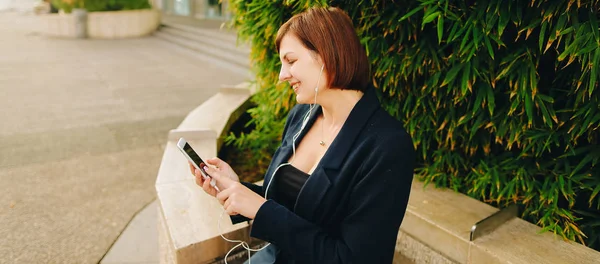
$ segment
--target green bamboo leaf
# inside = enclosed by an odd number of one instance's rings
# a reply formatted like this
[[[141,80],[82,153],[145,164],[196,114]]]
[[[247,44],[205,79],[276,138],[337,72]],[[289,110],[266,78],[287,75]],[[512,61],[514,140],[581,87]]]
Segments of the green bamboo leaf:
[[[462,22],[457,22],[462,24],[459,27],[459,28],[458,32],[454,35],[452,39],[449,39],[452,41],[461,36],[464,34],[468,34],[470,33],[465,33],[470,27],[471,26],[467,26],[472,24],[472,19],[470,18],[466,20],[468,21]]]
[[[542,26],[540,30],[539,41],[539,50],[541,51],[543,50],[543,46],[545,37],[546,29],[549,23],[550,22],[542,22]]]
[[[476,93],[477,93],[475,102],[473,106],[474,107],[472,112],[475,113],[477,113],[482,105],[482,103],[485,96],[486,98],[487,93],[483,92],[485,91],[477,90],[476,89]]]
[[[589,202],[590,207],[592,206],[594,198],[597,196],[600,191],[600,184],[597,184],[595,189],[593,191],[590,197],[588,202]],[[599,202],[600,204],[600,201]]]
[[[465,53],[464,48],[467,43],[468,42],[470,38],[469,37],[471,34],[472,27],[473,26],[469,25],[466,30],[462,40],[459,48],[459,52],[464,54]],[[469,44],[471,45],[474,43],[472,42]]]
[[[439,16],[438,19],[437,27],[438,43],[441,43],[442,41],[443,31],[443,27],[444,21],[443,16]]]
[[[533,117],[533,107],[532,100],[531,96],[527,95],[525,95],[525,109],[528,120],[528,125],[530,126],[532,125]]]
[[[581,49],[579,49],[575,54],[574,52],[574,56],[580,56],[589,55],[587,54],[599,48],[599,45],[594,40],[586,42],[588,45]]]
[[[475,122],[474,121],[473,125],[470,130],[469,140],[472,140],[475,135],[479,130],[482,126],[483,122],[484,124],[485,119],[483,115],[479,115]]]
[[[565,24],[567,20],[568,16],[566,15],[560,15],[556,24],[554,28],[553,32],[558,32],[562,31]],[[557,35],[555,34],[552,35],[555,37],[557,37]]]
[[[600,42],[600,32],[599,34],[600,29],[598,24],[596,16],[592,15],[590,15],[589,18],[591,32],[592,32],[596,41],[596,42]]]
[[[592,63],[590,74],[590,78],[588,90],[588,95],[591,96],[594,90],[597,86],[596,82],[599,74],[600,62],[600,48],[597,48],[595,53],[593,62]]]
[[[591,155],[585,155],[578,164],[571,172],[570,176],[572,176],[575,174],[585,166],[592,161],[594,157]]]
[[[553,127],[552,120],[551,122],[552,118],[545,104],[540,99],[538,102],[538,107],[541,111],[542,113],[543,121],[551,128]],[[539,97],[535,99],[538,100]]]
[[[488,36],[493,40],[500,46],[506,46],[505,43],[500,39],[502,38],[497,36],[493,34]]]
[[[594,124],[594,120],[596,116],[595,114],[594,116],[595,111],[591,110],[595,108],[590,108],[590,111],[587,115],[586,113],[586,117],[581,125],[579,130],[577,134],[575,135],[581,136],[590,131],[590,127]]]
[[[565,188],[565,184],[564,177],[563,177],[560,175],[558,175],[559,182],[559,186],[562,193],[565,198],[568,199],[566,193]]]
[[[469,64],[465,64],[465,68],[463,71],[461,84],[461,88],[462,94],[463,96],[467,94],[467,90],[471,90],[469,86],[470,86],[469,82],[470,74],[470,66]]]
[[[486,36],[482,37],[484,38],[485,44],[487,48],[489,54],[492,59],[494,59],[494,52],[489,39],[488,36]]]
[[[418,7],[413,9],[399,19],[398,22],[399,22],[403,21],[407,19],[416,13],[421,10],[423,10],[423,7],[421,6]]]
[[[481,38],[481,29],[475,26],[473,26],[472,35],[473,33],[473,42],[478,49],[479,45]]]
[[[431,14],[425,16],[421,25],[422,27],[428,23],[429,23],[435,19],[440,15],[440,12],[438,11],[437,11],[430,13]]]
[[[494,115],[495,105],[495,98],[493,90],[492,88],[488,86],[486,90],[487,91],[487,95],[488,109],[491,117],[492,116]]]
[[[456,64],[449,70],[444,80],[441,85],[441,87],[442,87],[452,82],[455,78],[458,73],[462,68],[462,64]]]
[[[571,32],[575,30],[574,29],[573,27],[569,27],[565,29],[560,31],[558,35],[556,36],[561,36],[571,33]]]
[[[453,41],[455,39],[455,35],[457,31],[460,27],[460,23],[456,22],[454,22],[451,30],[448,36],[447,42]]]
[[[475,53],[478,49],[477,45],[475,43],[477,42],[472,42],[467,46],[467,50],[471,50],[470,51],[467,57],[466,61],[470,61],[472,57],[473,57]]]
[[[507,12],[501,12],[500,14],[498,26],[498,35],[500,38],[503,34],[503,32],[507,25],[509,21],[510,12],[506,11]]]
[[[575,41],[569,45],[559,56],[557,59],[558,61],[562,61],[563,60],[571,53],[577,48],[577,41]]]
[[[538,94],[537,97],[539,97],[542,101],[551,103],[552,104],[554,103],[554,99],[550,96],[542,94]]]

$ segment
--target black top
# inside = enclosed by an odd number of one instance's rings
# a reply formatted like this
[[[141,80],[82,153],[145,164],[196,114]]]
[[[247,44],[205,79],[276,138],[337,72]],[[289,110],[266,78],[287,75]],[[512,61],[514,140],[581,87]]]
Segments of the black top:
[[[293,211],[299,193],[302,187],[310,175],[302,171],[291,165],[286,165],[279,168],[274,177],[274,184],[273,189],[275,197],[274,198],[278,203]]]

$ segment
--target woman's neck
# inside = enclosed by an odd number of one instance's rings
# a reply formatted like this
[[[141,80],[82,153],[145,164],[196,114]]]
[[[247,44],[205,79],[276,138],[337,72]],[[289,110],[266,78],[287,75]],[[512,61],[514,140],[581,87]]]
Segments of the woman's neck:
[[[321,105],[323,113],[323,121],[326,130],[333,130],[340,129],[348,117],[351,111],[359,100],[362,98],[364,92],[353,90],[328,89],[318,95],[318,103]]]

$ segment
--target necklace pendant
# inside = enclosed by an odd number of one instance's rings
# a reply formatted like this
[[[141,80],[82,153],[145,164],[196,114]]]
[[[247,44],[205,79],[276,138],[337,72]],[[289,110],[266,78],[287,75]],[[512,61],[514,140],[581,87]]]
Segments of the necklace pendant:
[[[319,143],[321,146],[325,146],[325,142],[324,141],[320,141]]]

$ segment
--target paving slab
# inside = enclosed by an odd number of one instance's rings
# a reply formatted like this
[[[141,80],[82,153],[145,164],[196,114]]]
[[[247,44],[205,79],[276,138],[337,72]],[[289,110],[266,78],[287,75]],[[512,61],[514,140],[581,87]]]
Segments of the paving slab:
[[[133,217],[156,198],[155,181],[169,130],[176,128],[188,113],[218,91],[220,85],[234,85],[248,80],[248,76],[213,62],[191,55],[189,51],[153,37],[121,40],[76,40],[43,37],[38,31],[40,21],[33,14],[20,12],[0,12],[0,193],[0,263],[99,263],[116,241],[127,226],[137,226],[138,220],[132,221]],[[151,240],[152,234],[148,234],[145,243]]]
[[[136,215],[109,251],[104,257],[100,263],[101,264],[159,264],[159,258],[158,229],[157,230],[158,220],[158,202],[155,200]]]

